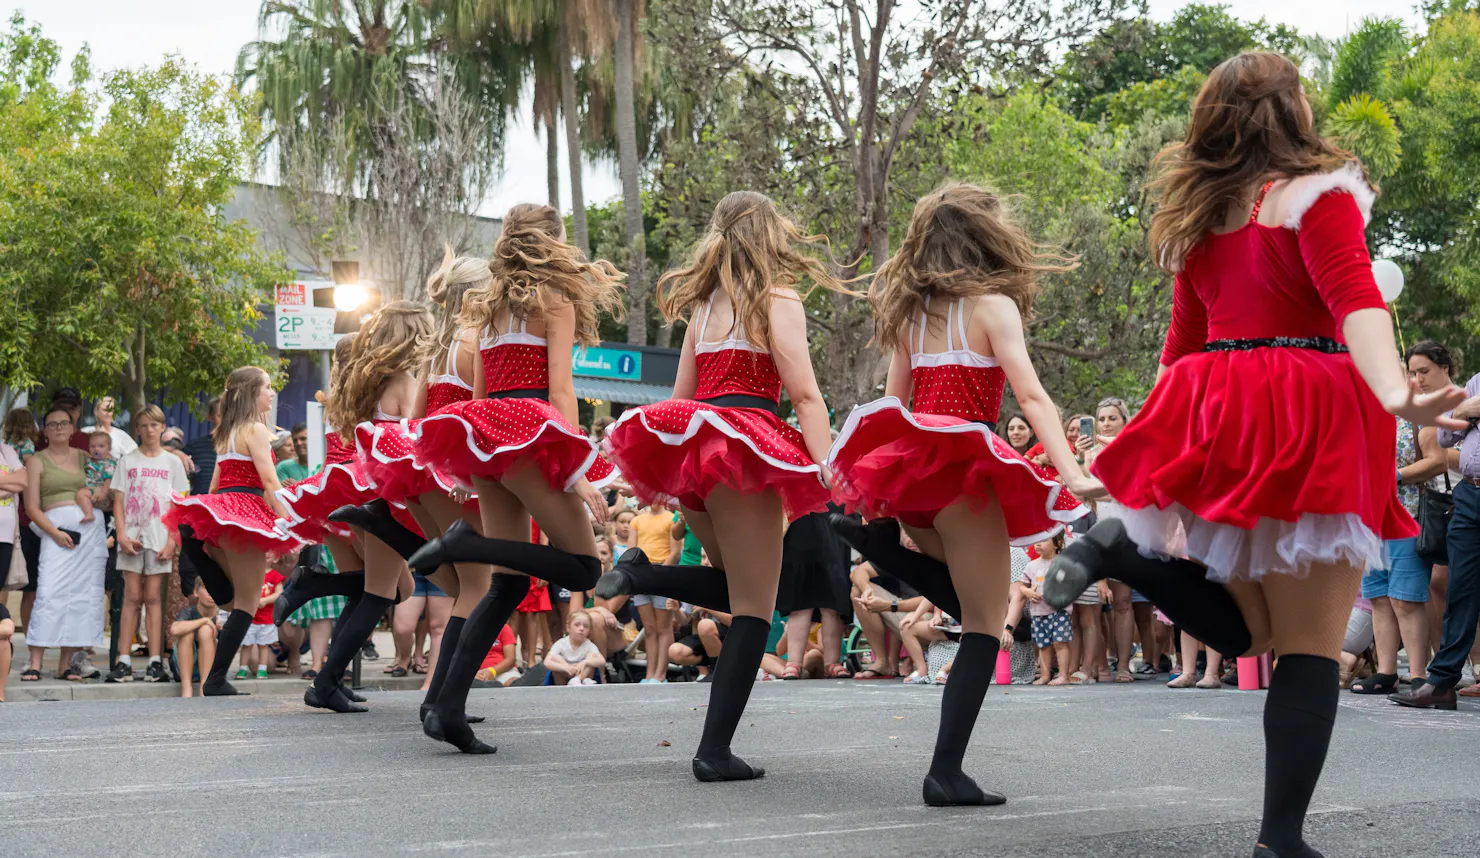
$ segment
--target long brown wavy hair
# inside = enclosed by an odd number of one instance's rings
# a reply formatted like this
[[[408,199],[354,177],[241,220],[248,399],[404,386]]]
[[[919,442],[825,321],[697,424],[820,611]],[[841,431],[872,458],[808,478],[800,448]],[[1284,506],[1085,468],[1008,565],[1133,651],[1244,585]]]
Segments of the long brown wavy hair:
[[[432,330],[431,315],[422,305],[404,300],[384,305],[361,328],[354,340],[347,360],[339,366],[338,383],[325,408],[325,418],[348,443],[358,424],[371,419],[384,392],[397,374],[418,370],[425,358],[423,345]]]
[[[1171,273],[1181,270],[1188,255],[1214,230],[1226,222],[1230,208],[1251,205],[1253,192],[1261,182],[1331,171],[1357,159],[1318,135],[1301,84],[1298,68],[1286,57],[1270,52],[1247,52],[1224,61],[1212,71],[1195,100],[1185,141],[1168,146],[1155,158],[1154,167],[1160,173],[1150,186],[1160,205],[1151,222],[1150,241],[1160,266]]]
[[[220,421],[212,432],[212,443],[218,454],[226,452],[234,435],[242,428],[253,423],[264,423],[264,416],[256,407],[256,399],[263,388],[269,385],[271,376],[263,369],[256,366],[246,366],[235,369],[227,378],[220,406]]]
[[[326,406],[340,386],[341,368],[346,365],[349,359],[357,333],[351,332],[341,337],[335,345],[332,356],[328,391],[320,390],[315,395],[315,399],[321,404]]]
[[[848,292],[820,259],[804,251],[808,245],[826,246],[826,236],[805,234],[791,219],[783,215],[769,196],[753,191],[735,191],[724,197],[716,207],[707,231],[696,246],[686,266],[666,272],[657,282],[657,306],[669,323],[696,309],[719,289],[731,299],[735,321],[755,345],[770,348],[769,312],[773,286],[797,288],[804,278],[811,280],[813,288],[820,287],[833,291]]]
[[[441,313],[423,345],[424,352],[429,355],[434,364],[447,354],[462,328],[459,320],[466,294],[474,289],[486,286],[493,276],[487,261],[474,257],[457,257],[450,243],[446,244],[443,263],[427,280],[427,296],[432,303],[441,307]]]
[[[554,207],[527,203],[515,205],[505,216],[489,265],[492,277],[489,283],[466,292],[458,319],[462,326],[488,330],[494,336],[493,323],[504,310],[524,321],[542,321],[552,300],[567,300],[575,310],[575,341],[585,346],[599,343],[599,316],[603,311],[619,319],[624,315],[619,286],[625,276],[605,260],[588,261],[579,250],[565,241],[564,224]]]
[[[952,300],[997,293],[1011,297],[1025,318],[1030,317],[1039,273],[1071,271],[1079,263],[1033,241],[1014,221],[999,197],[983,187],[967,183],[950,183],[918,200],[902,245],[877,272],[868,294],[874,312],[876,339],[883,348],[893,349],[906,339],[911,323],[927,310],[927,299],[936,299],[931,315],[940,316]]]

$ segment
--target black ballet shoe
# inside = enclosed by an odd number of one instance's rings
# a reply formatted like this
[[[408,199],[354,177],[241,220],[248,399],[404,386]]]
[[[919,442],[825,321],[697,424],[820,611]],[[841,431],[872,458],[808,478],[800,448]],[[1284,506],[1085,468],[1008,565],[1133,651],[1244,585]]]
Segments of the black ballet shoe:
[[[475,529],[464,521],[460,520],[453,523],[440,538],[430,540],[407,559],[408,564],[414,573],[424,575],[428,574],[443,566],[458,562],[476,560],[476,554],[471,553],[483,538]]]
[[[1073,541],[1051,561],[1044,583],[1044,601],[1056,610],[1063,610],[1082,594],[1086,588],[1098,581],[1107,578],[1115,554],[1137,551],[1127,534],[1124,525],[1119,519],[1109,518],[1099,522],[1082,537]]]
[[[604,574],[598,581],[593,591],[595,598],[609,599],[632,594],[633,584],[628,569],[634,567],[651,566],[651,561],[642,549],[634,547],[624,552],[618,560],[612,571]]]
[[[273,606],[273,624],[279,626],[283,625],[290,616],[311,599],[310,581],[317,575],[329,575],[327,568],[319,564],[301,565],[294,568],[284,586],[282,592]]]
[[[1253,858],[1325,858],[1322,854],[1304,843],[1294,852],[1278,852],[1263,844],[1256,844],[1253,854]]]
[[[763,768],[750,765],[740,758],[732,754],[707,758],[693,757],[692,768],[695,779],[704,782],[741,781],[763,778],[765,773]]]
[[[304,697],[304,703],[313,708],[323,709],[342,714],[364,713],[369,711],[366,707],[360,706],[353,702],[343,693],[343,689],[339,685],[334,686],[326,693],[321,692],[316,684],[311,684],[305,692]]]
[[[419,709],[419,720],[424,723],[429,712],[434,708],[427,704],[422,704]],[[482,723],[487,719],[483,716],[465,715],[465,723],[472,724]]]
[[[354,691],[351,687],[346,684],[341,684],[340,689],[344,696],[356,703],[362,703],[367,702],[367,698]]]
[[[206,697],[227,696],[251,696],[249,692],[238,691],[229,681],[223,679],[216,682],[206,681],[201,684],[201,694]]]
[[[427,712],[423,722],[424,733],[429,737],[452,745],[465,754],[495,754],[497,748],[478,739],[467,725],[468,721],[465,717],[456,721],[449,720],[444,724],[443,717],[433,708]]]
[[[351,504],[338,507],[326,516],[328,521],[347,525],[368,531],[378,523],[375,511],[371,509],[368,503],[364,505],[355,505]]]
[[[973,779],[963,773],[953,777],[939,777],[928,775],[924,779],[922,792],[925,805],[935,807],[958,806],[993,806],[1007,803],[1005,796],[980,789]]]

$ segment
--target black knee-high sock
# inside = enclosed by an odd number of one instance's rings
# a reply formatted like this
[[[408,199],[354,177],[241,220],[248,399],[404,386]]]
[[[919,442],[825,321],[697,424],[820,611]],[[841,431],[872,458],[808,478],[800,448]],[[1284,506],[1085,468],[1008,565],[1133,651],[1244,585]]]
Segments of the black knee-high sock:
[[[724,613],[730,613],[728,581],[723,569],[703,566],[676,566],[642,563],[624,566],[622,570],[629,575],[632,593],[663,596]]]
[[[342,635],[345,625],[354,612],[364,594],[363,588],[360,591],[349,595],[344,607],[331,628],[330,642],[338,641]],[[362,640],[359,645],[364,645]]]
[[[544,580],[574,592],[591,590],[601,575],[601,562],[594,556],[575,554],[551,546],[511,540],[484,537],[460,520],[453,524],[442,538],[429,544],[426,553],[445,555],[432,568],[446,562],[464,562],[481,563],[512,569]],[[423,572],[422,567],[413,561],[413,568]]]
[[[716,664],[711,673],[709,704],[702,735],[695,757],[696,776],[702,763],[721,776],[715,779],[733,780],[759,777],[763,772],[731,754],[731,742],[747,704],[772,626],[767,620],[752,616],[736,615],[733,620]]]
[[[320,671],[313,682],[324,696],[335,689],[342,681],[345,669],[389,608],[395,604],[393,599],[366,592],[354,609],[341,615],[342,626],[332,640]]]
[[[478,670],[510,616],[529,591],[530,580],[527,576],[496,573],[492,577],[489,590],[464,622],[456,650],[452,653],[436,704],[439,713],[457,720],[463,718],[468,693]]]
[[[400,555],[404,559],[408,559],[428,541],[395,519],[388,503],[383,499],[378,498],[358,507],[352,506],[342,507],[327,516],[330,521],[351,525],[378,539]]]
[[[193,529],[186,525],[180,525],[178,531],[182,552],[188,557],[211,597],[219,606],[234,602],[234,587],[224,570],[205,550],[205,543],[195,537]]]
[[[443,686],[451,663],[455,655],[466,622],[465,618],[453,616],[447,620],[440,643],[437,660],[422,705],[435,705]]]
[[[218,634],[216,652],[207,678],[202,684],[203,693],[209,688],[230,688],[227,678],[230,666],[237,654],[252,623],[253,614],[240,609],[233,609]]]
[[[1216,651],[1232,656],[1242,655],[1252,647],[1252,636],[1239,607],[1226,587],[1208,579],[1206,567],[1191,560],[1162,556],[1148,557],[1126,536],[1120,522],[1108,519],[1096,525],[1089,533],[1070,544],[1063,553],[1090,566],[1100,577],[1120,580],[1144,595],[1176,625]]]
[[[960,599],[946,564],[917,551],[906,548],[900,541],[900,526],[894,519],[875,519],[862,525],[853,520],[839,516],[833,519],[833,527],[845,540],[862,554],[878,572],[895,577],[907,584],[936,606],[959,620],[961,615]]]
[[[1280,656],[1272,676],[1264,713],[1264,730],[1266,745],[1266,773],[1263,816],[1259,841],[1285,858],[1297,858],[1308,854],[1302,833],[1306,812],[1324,765],[1334,725],[1339,695],[1339,669],[1336,661],[1318,656],[1294,654]]]
[[[310,576],[303,586],[306,595],[304,601],[333,596],[342,596],[352,598],[364,592],[365,576],[363,570],[333,574],[317,574]]]
[[[962,762],[995,668],[1000,642],[996,637],[980,633],[964,633],[961,638],[955,666],[942,696],[939,728],[929,774],[949,791],[963,778]]]

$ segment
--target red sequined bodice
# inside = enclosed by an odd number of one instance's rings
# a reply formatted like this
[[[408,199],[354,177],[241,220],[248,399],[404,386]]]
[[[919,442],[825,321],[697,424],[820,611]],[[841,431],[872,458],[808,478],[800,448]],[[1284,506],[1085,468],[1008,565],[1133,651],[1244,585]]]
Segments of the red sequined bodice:
[[[694,318],[699,339],[695,344],[696,387],[694,398],[704,400],[727,395],[747,395],[779,402],[782,384],[772,356],[751,343],[738,324],[726,340],[705,343],[702,338],[708,322],[713,300],[712,295],[701,316]]]
[[[967,347],[964,298],[951,304],[946,317],[946,349],[941,352],[924,352],[924,334],[928,318],[922,315],[911,332],[912,412],[952,416],[973,422],[996,423],[1006,384],[1005,374],[994,358],[980,355]]]
[[[353,445],[346,445],[336,432],[331,431],[326,433],[326,452],[325,461],[326,465],[344,464],[353,461],[356,455]]]
[[[219,470],[217,489],[238,488],[248,488],[263,489],[263,484],[251,457],[236,452],[233,444],[229,444],[228,451],[219,455],[217,459],[217,466]]]
[[[525,323],[521,320],[517,329],[495,335],[486,332],[480,343],[480,356],[484,372],[485,390],[490,394],[501,391],[549,388],[548,348],[546,338],[527,334]]]

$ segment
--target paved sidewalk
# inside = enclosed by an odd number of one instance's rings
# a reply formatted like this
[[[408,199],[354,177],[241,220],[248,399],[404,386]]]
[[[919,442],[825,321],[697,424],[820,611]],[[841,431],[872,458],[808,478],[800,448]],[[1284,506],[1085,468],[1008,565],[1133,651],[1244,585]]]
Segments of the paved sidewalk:
[[[107,683],[103,681],[68,681],[55,679],[55,674],[59,653],[54,649],[47,650],[42,666],[43,679],[36,682],[23,682],[20,675],[29,664],[23,633],[13,639],[15,655],[5,689],[5,703],[73,701],[126,700],[180,697],[181,685],[174,682],[147,682],[140,678],[125,683]],[[393,661],[394,645],[390,632],[376,631],[373,640],[381,658],[375,661],[362,661],[360,688],[376,691],[414,691],[421,687],[424,676],[415,673],[398,679],[383,672]],[[298,697],[302,695],[307,683],[298,677],[283,673],[273,673],[267,680],[232,680],[233,685],[253,695]],[[148,657],[136,656],[132,659],[137,677],[141,677]],[[106,674],[106,650],[92,658],[95,666]],[[301,661],[306,668],[311,661],[306,654]]]

